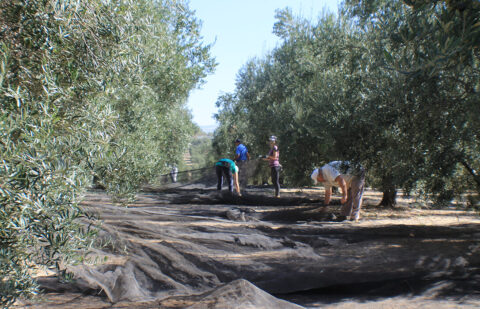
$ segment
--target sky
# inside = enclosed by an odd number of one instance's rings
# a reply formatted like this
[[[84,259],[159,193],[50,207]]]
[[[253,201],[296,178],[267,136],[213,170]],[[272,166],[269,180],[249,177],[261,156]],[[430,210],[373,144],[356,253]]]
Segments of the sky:
[[[256,57],[261,58],[274,49],[280,41],[272,32],[275,21],[275,10],[290,7],[296,17],[300,15],[309,20],[316,21],[324,9],[336,13],[340,0],[189,0],[189,7],[195,11],[195,16],[202,22],[201,33],[204,44],[213,44],[211,54],[218,64],[214,73],[206,77],[204,85],[192,91],[188,100],[187,104],[193,116],[193,121],[205,131],[212,132],[217,125],[213,116],[217,111],[215,103],[221,94],[234,92],[236,76],[243,65],[249,60]]]

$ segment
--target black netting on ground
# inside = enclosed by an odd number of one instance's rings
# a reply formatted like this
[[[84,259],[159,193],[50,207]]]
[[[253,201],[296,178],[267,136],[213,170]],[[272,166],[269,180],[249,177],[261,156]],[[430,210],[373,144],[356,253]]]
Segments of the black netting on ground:
[[[166,174],[160,176],[157,183],[153,186],[158,189],[178,188],[187,186],[193,184],[202,184],[207,187],[215,185],[217,180],[214,167],[205,167],[207,168],[202,168],[183,171],[178,171],[175,176],[174,173],[170,173]]]
[[[188,175],[177,174],[177,181],[146,187],[127,208],[112,202],[106,193],[100,190],[87,193],[82,205],[88,213],[96,214],[103,222],[99,234],[99,240],[108,245],[90,253],[102,263],[95,265],[86,264],[69,267],[68,271],[74,273],[79,289],[105,294],[111,302],[128,301],[151,301],[177,295],[197,295],[242,277],[267,292],[280,294],[313,291],[331,286],[338,286],[414,278],[431,274],[440,275],[457,273],[462,276],[471,272],[470,266],[478,267],[478,223],[462,224],[452,221],[452,227],[436,223],[440,216],[426,225],[423,220],[411,225],[384,223],[392,219],[384,215],[376,224],[372,212],[365,223],[334,223],[329,215],[339,213],[340,206],[338,198],[332,205],[324,206],[322,192],[315,188],[282,189],[281,198],[275,198],[272,185],[247,186],[241,197],[229,193],[225,186],[221,192],[216,191],[216,171],[212,168],[190,171]],[[390,265],[401,265],[400,269]]]
[[[201,168],[167,173],[160,176],[154,186],[157,190],[176,188],[187,187],[193,184],[208,187],[216,186],[217,182],[215,167],[212,163],[213,166]],[[270,178],[268,164],[257,159],[246,162],[242,167],[239,173],[239,180],[245,189],[247,183],[266,184]],[[222,186],[227,187],[226,182]]]

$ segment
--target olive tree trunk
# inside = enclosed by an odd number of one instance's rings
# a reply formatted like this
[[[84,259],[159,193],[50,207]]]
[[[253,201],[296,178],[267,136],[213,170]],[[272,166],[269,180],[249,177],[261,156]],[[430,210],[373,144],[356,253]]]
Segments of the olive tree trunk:
[[[383,180],[382,190],[383,194],[383,195],[382,199],[378,206],[389,207],[395,207],[396,203],[397,190],[396,189],[393,183],[392,178],[391,176],[386,176]]]

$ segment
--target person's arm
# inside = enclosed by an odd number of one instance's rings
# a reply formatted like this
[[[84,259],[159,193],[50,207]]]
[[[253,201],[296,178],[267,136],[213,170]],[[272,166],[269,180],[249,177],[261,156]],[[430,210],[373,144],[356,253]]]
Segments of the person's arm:
[[[238,147],[238,145],[235,149],[235,151],[234,160],[232,161],[238,161],[236,160],[240,157],[240,153]]]
[[[278,148],[271,153],[273,154],[269,156],[268,155],[267,160],[271,160],[273,161],[277,159],[278,159],[279,155],[279,151]]]
[[[237,161],[237,160],[240,156],[240,151],[239,153],[238,148],[239,147],[235,148],[235,154],[233,156],[234,159],[231,161]]]
[[[248,151],[247,150],[246,156],[247,154],[247,160],[250,160],[250,155]]]
[[[241,196],[239,185],[238,176],[238,172],[237,172],[233,174],[234,184],[236,190],[238,195]]]
[[[342,195],[341,203],[344,204],[347,200],[347,192],[346,183],[342,176],[340,175],[335,178],[335,182],[339,185],[340,189],[341,189]]]
[[[271,160],[270,159],[270,155],[268,154],[264,156],[263,155],[262,160],[267,161]]]
[[[328,205],[330,203],[332,191],[332,187],[326,187],[325,190],[325,205]]]

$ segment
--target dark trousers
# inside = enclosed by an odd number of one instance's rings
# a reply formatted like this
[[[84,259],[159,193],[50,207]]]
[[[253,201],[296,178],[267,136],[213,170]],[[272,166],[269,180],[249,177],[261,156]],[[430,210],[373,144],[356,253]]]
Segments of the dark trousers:
[[[217,182],[217,190],[221,190],[222,189],[223,177],[225,176],[228,186],[230,192],[233,193],[233,177],[230,168],[222,166],[216,166]]]
[[[275,189],[275,196],[279,196],[280,186],[279,180],[281,167],[279,166],[273,166],[275,167],[271,167],[271,179]]]

